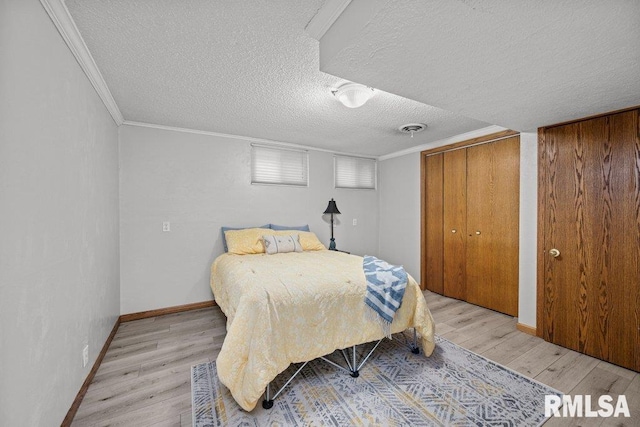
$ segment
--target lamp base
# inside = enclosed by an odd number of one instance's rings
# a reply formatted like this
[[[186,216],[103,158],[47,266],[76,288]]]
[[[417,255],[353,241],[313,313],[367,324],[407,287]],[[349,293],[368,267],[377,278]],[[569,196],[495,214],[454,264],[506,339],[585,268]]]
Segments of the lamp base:
[[[335,251],[336,249],[336,245],[335,240],[336,239],[332,238],[330,240],[329,250],[333,250]]]

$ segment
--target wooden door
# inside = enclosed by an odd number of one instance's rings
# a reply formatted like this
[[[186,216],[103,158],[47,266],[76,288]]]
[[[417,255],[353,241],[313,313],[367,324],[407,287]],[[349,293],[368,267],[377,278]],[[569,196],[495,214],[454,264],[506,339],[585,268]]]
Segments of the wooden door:
[[[519,159],[519,135],[492,143],[474,146],[467,149],[467,230],[466,259],[467,281],[467,301],[479,305],[514,316],[518,315],[519,269],[519,190],[520,186]]]
[[[543,306],[542,320],[543,336],[548,341],[636,370],[640,370],[640,144],[638,110],[635,110],[571,124],[541,130],[541,187],[543,202],[542,220]],[[551,249],[558,249],[559,256],[548,255]]]
[[[466,300],[466,264],[465,260],[466,246],[467,214],[467,185],[466,148],[457,150],[444,152],[443,167],[444,177],[443,181],[444,193],[443,209],[444,213],[444,296]]]
[[[424,205],[425,205],[424,216],[426,246],[425,248],[426,262],[424,265],[425,270],[422,275],[423,279],[423,285],[426,289],[440,294],[444,294],[443,279],[443,258],[444,254],[443,237],[443,154],[436,154],[425,158],[424,173],[423,181],[425,185],[423,194],[426,199]]]

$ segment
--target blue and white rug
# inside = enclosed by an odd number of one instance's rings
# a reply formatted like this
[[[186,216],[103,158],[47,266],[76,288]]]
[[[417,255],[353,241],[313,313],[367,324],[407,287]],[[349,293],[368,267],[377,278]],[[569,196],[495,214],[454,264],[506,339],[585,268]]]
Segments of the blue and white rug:
[[[438,337],[435,351],[429,359],[422,354],[414,355],[407,349],[405,337],[397,333],[392,340],[384,340],[360,372],[360,376],[355,378],[321,360],[311,361],[273,403],[271,410],[263,409],[260,402],[252,412],[243,411],[233,399],[227,388],[218,382],[215,363],[202,364],[192,367],[193,426],[323,426],[370,425],[393,426],[538,426],[546,421],[544,414],[544,395],[549,394],[562,395],[559,391],[546,386]],[[271,390],[277,390],[291,375],[299,365],[293,365],[273,382]]]

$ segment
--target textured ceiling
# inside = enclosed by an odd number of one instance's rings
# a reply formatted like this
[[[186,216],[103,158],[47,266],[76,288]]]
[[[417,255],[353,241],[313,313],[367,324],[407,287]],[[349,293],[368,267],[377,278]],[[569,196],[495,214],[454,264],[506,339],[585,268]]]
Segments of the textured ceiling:
[[[307,35],[303,29],[323,4],[320,0],[301,1],[293,0],[256,1],[210,0],[179,1],[141,0],[67,0],[66,5],[106,81],[125,120],[268,139],[339,151],[373,155],[390,153],[487,126],[485,123],[381,91],[360,109],[349,109],[341,105],[330,93],[345,80],[319,71],[318,42]],[[412,138],[397,131],[398,126],[412,122],[427,122],[428,130]]]
[[[353,0],[321,40],[321,69],[332,74],[380,88],[384,90],[486,122],[522,131],[532,131],[538,127],[620,109],[640,104],[640,1],[633,0],[464,0],[452,1],[430,0]]]

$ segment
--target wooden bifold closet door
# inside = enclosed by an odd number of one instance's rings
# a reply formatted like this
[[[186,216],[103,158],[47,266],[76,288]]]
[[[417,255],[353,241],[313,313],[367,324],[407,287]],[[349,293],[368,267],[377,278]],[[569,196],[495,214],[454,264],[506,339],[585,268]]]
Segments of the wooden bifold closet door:
[[[444,267],[443,271],[444,277],[444,295],[459,299],[465,300],[467,292],[467,264],[466,260],[467,230],[467,149],[460,149],[443,153],[444,166],[443,170],[444,176],[443,206],[444,248]]]
[[[423,160],[423,258],[423,282],[429,290],[516,316],[518,311],[519,227],[519,135],[494,141],[426,156]]]
[[[545,340],[636,370],[640,370],[640,136],[639,109],[570,124],[540,129],[540,224],[541,230],[538,299],[538,326]]]
[[[519,272],[519,191],[520,187],[519,170],[519,136],[495,142],[467,148],[467,232],[468,238],[466,250],[467,280],[467,301],[482,306],[515,316],[518,312]]]
[[[425,245],[431,250],[422,252],[422,256],[426,258],[422,263],[422,284],[428,283],[427,289],[440,294],[444,294],[444,227],[433,227],[432,224],[443,224],[444,219],[443,202],[443,182],[444,178],[443,169],[443,154],[425,157],[423,169],[423,179],[422,204],[424,209],[421,229]]]

